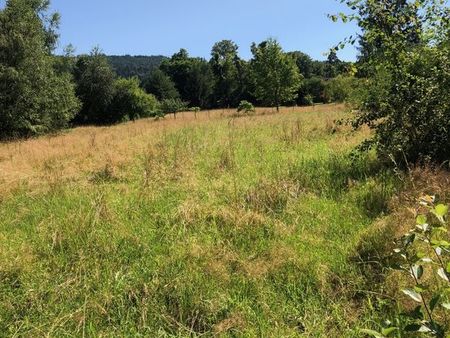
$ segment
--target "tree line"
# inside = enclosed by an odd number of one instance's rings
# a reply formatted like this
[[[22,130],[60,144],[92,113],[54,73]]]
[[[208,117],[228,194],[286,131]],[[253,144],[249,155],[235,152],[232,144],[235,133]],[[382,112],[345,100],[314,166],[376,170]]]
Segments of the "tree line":
[[[195,109],[237,107],[241,101],[246,100],[256,104],[279,107],[284,104],[311,104],[340,98],[334,93],[331,79],[348,74],[351,65],[338,59],[335,52],[331,52],[326,62],[313,61],[307,54],[299,52],[285,53],[277,40],[270,39],[251,46],[253,57],[249,62],[239,57],[237,44],[228,40],[220,41],[212,47],[210,60],[190,56],[184,48],[169,58],[155,57],[150,64],[145,65],[146,57],[132,58],[108,57],[95,47],[89,55],[74,56],[74,47],[68,45],[63,56],[54,55],[58,37],[59,14],[49,12],[50,0],[8,0],[0,15],[0,138],[26,137],[56,131],[72,125],[93,124],[110,124],[143,117],[158,116],[190,108]],[[114,69],[118,69],[123,77],[118,76]]]

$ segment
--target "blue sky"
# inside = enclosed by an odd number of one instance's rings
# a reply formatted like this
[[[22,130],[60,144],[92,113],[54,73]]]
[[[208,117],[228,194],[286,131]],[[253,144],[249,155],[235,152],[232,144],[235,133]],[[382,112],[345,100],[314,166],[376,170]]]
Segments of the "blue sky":
[[[286,51],[299,50],[306,52],[316,59],[324,59],[323,55],[332,46],[357,30],[353,25],[332,23],[327,17],[327,13],[335,13],[346,9],[335,0],[126,0],[52,0],[52,7],[62,14],[60,47],[71,43],[76,47],[77,53],[85,53],[98,44],[106,54],[156,55],[171,55],[181,48],[186,48],[192,56],[199,56],[208,58],[213,44],[221,39],[231,39],[240,46],[240,55],[247,59],[251,56],[250,49],[251,42],[259,42],[269,37],[277,38]],[[354,60],[356,52],[352,46],[338,54],[343,60]]]

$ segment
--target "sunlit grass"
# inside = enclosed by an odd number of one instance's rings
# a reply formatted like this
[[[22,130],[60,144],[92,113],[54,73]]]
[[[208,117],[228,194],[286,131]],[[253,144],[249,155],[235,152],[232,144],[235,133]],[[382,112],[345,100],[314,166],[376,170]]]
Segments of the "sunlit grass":
[[[347,116],[344,107],[332,105],[312,108],[287,109],[281,114],[260,115],[232,119],[230,111],[203,112],[196,119],[189,115],[157,122],[148,120],[109,128],[81,128],[61,136],[0,145],[3,198],[0,204],[0,330],[8,336],[198,336],[203,335],[281,337],[295,336],[358,337],[357,328],[365,312],[353,296],[363,281],[351,259],[362,237],[378,217],[387,211],[387,203],[398,185],[396,176],[380,167],[372,153],[352,162],[348,153],[367,135],[367,131],[353,132],[345,128],[334,127],[333,120]]]

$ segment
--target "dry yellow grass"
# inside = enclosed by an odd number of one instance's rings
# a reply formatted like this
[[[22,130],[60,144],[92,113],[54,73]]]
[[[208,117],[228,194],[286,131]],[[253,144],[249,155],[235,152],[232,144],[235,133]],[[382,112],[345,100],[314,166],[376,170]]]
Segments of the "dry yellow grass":
[[[203,125],[220,120],[229,119],[235,114],[235,110],[227,109],[200,112],[196,116],[190,112],[177,113],[176,119],[170,115],[161,120],[146,119],[110,127],[79,127],[55,136],[46,136],[38,138],[5,143],[0,143],[0,193],[4,196],[19,186],[24,184],[31,189],[39,187],[44,183],[49,184],[53,180],[73,181],[85,177],[91,173],[101,170],[106,167],[118,169],[122,168],[139,154],[152,149],[163,134],[188,126]],[[295,112],[335,112],[344,110],[345,106],[332,104],[312,107],[291,107],[281,108],[279,114],[272,108],[257,108],[256,115],[260,116],[264,115],[264,120],[270,123],[276,123],[279,115]],[[241,119],[238,123],[246,123],[245,119]],[[315,129],[314,124],[309,127]]]

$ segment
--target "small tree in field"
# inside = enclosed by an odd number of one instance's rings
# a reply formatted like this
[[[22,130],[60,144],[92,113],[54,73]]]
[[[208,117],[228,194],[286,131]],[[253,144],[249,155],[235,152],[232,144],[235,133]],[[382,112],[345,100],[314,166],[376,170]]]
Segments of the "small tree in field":
[[[255,112],[255,108],[252,103],[249,102],[245,100],[243,101],[241,101],[238,107],[237,112],[239,113],[243,112],[244,114],[248,115]]]
[[[294,101],[297,97],[301,82],[301,76],[299,73],[298,68],[293,57],[284,53],[279,43],[273,39],[269,39],[257,45],[253,43],[252,48],[253,58],[251,61],[251,77],[254,88],[254,94],[256,98],[263,102],[276,107],[278,112],[280,104]]]

